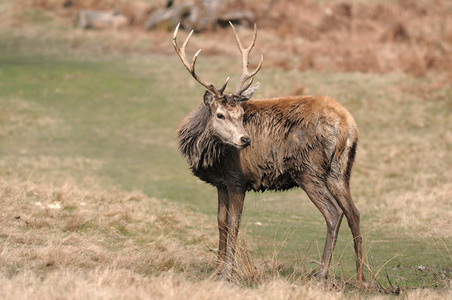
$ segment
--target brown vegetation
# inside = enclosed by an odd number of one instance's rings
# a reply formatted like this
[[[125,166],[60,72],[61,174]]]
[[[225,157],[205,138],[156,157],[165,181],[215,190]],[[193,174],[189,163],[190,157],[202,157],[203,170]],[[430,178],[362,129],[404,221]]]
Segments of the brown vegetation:
[[[3,177],[0,181],[0,196],[2,207],[0,226],[3,241],[0,258],[0,297],[7,299],[39,299],[60,298],[81,299],[147,299],[151,297],[155,299],[207,299],[228,296],[244,299],[335,299],[360,298],[344,292],[348,286],[331,286],[331,291],[309,279],[313,270],[306,267],[306,258],[300,260],[289,279],[281,279],[278,273],[286,267],[280,264],[277,257],[284,246],[284,240],[290,239],[290,234],[285,234],[282,241],[275,245],[273,257],[261,260],[255,265],[249,255],[249,246],[242,240],[239,247],[231,285],[211,280],[204,273],[212,273],[215,263],[205,248],[213,248],[215,244],[214,227],[203,215],[196,214],[167,202],[150,198],[138,192],[126,192],[115,189],[84,187],[70,181],[63,184],[48,184],[13,178]],[[426,289],[404,292],[407,299],[417,299],[450,297],[450,290],[434,291]],[[370,291],[377,292],[395,292],[372,285]],[[421,212],[414,204],[407,214]],[[399,220],[383,220],[397,226]],[[446,190],[436,195],[444,200]],[[398,211],[394,218],[402,217],[404,213]],[[389,211],[383,206],[377,210]],[[255,285],[254,289],[242,288]]]
[[[450,19],[451,5],[446,1],[436,1],[435,5],[412,0],[400,0],[395,3],[390,3],[354,4],[345,1],[341,2],[337,1],[323,4],[315,4],[310,1],[288,1],[280,0],[266,16],[262,16],[260,26],[271,28],[279,35],[283,37],[282,44],[291,37],[299,37],[299,45],[293,45],[291,56],[299,57],[300,61],[297,66],[301,70],[311,68],[321,70],[356,71],[363,72],[383,72],[402,71],[417,75],[423,75],[430,70],[442,72],[450,72],[448,66],[452,65],[452,23]]]
[[[445,0],[429,1],[399,0],[394,3],[382,1],[374,1],[370,3],[355,3],[351,1],[327,1],[319,3],[312,0],[247,1],[225,0],[222,10],[243,9],[253,11],[257,18],[258,27],[264,30],[265,37],[260,39],[260,46],[264,53],[266,66],[303,70],[307,69],[366,72],[405,72],[418,76],[426,75],[430,71],[447,74],[447,80],[451,81],[452,49],[452,4]],[[104,9],[104,10],[117,9],[127,16],[130,25],[129,30],[141,30],[144,21],[152,10],[164,5],[163,1],[111,1],[93,0],[65,1],[65,5],[53,0],[33,0],[31,5],[54,11],[59,16],[70,21],[80,8]],[[224,49],[224,45],[218,45],[208,49],[215,53],[229,51]],[[164,49],[153,49],[159,51]]]

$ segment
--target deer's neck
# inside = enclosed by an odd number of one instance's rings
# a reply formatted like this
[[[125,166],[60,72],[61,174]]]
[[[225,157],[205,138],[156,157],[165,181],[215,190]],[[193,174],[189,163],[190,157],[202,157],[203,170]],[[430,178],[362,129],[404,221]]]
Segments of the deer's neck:
[[[220,142],[219,139],[214,136],[208,125],[209,124],[210,112],[206,106],[201,105],[184,118],[177,131],[177,135],[179,144],[179,149],[186,158],[191,168],[194,172],[201,169],[208,169],[219,163],[227,146]]]

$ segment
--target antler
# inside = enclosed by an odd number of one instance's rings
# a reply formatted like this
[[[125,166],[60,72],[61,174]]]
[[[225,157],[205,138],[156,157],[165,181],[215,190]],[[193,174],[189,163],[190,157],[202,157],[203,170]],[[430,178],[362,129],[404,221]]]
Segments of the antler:
[[[176,27],[173,36],[173,44],[176,51],[182,62],[186,68],[195,79],[203,86],[218,97],[221,97],[224,91],[229,80],[229,76],[226,80],[224,84],[221,89],[216,89],[213,84],[203,80],[196,74],[195,69],[195,65],[196,61],[201,49],[197,51],[192,60],[192,64],[189,64],[185,53],[185,48],[189,41],[194,31],[192,30],[184,42],[181,48],[177,45],[176,38],[180,23]]]
[[[242,57],[243,72],[237,84],[234,94],[240,95],[251,86],[252,83],[256,74],[260,69],[262,65],[263,61],[263,56],[262,56],[259,64],[254,71],[250,73],[248,69],[248,64],[249,54],[253,47],[254,47],[257,35],[257,27],[255,23],[254,28],[254,32],[253,39],[251,43],[248,48],[244,49],[244,48],[232,23],[229,22],[231,27],[232,27],[235,38],[240,50]],[[244,84],[249,81],[246,85]]]

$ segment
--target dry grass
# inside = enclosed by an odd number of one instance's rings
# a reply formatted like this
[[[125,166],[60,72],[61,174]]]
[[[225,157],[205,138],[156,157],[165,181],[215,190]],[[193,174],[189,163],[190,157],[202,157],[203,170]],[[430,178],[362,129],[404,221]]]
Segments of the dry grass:
[[[373,1],[366,3],[359,1],[292,1],[288,0],[272,1],[243,1],[229,0],[224,2],[223,10],[245,9],[255,11],[257,24],[262,31],[258,46],[265,55],[265,67],[305,70],[311,69],[386,73],[400,71],[422,77],[432,71],[448,74],[441,79],[450,82],[451,76],[449,67],[452,63],[452,23],[449,17],[452,11],[452,6],[448,0],[426,1],[407,0],[389,1]],[[47,0],[34,0],[30,2],[19,1],[16,7],[37,7],[52,11],[60,23],[70,23],[80,8],[88,8],[108,10],[116,8],[126,15],[130,23],[124,34],[134,38],[154,40],[154,51],[166,51],[168,45],[160,43],[163,32],[153,32],[153,37],[141,34],[143,22],[153,9],[164,6],[164,1],[113,1],[91,0],[76,1],[69,7],[61,6],[61,1]],[[225,46],[234,44],[229,33],[221,31],[213,33],[205,33],[210,36],[220,34],[225,36],[224,41],[221,45],[208,45],[203,41],[203,53],[235,55],[235,51]],[[19,18],[18,22],[22,25],[25,19]]]
[[[1,286],[0,297],[10,299],[47,299],[51,298],[82,299],[136,298],[171,299],[209,299],[227,295],[234,297],[238,295],[244,299],[291,299],[299,297],[341,299],[340,295],[333,293],[329,295],[323,289],[308,281],[306,286],[295,285],[275,277],[264,276],[262,268],[255,268],[246,249],[242,247],[238,251],[235,284],[220,283],[208,278],[213,271],[214,261],[207,249],[214,247],[213,227],[205,221],[205,217],[183,210],[169,203],[149,198],[139,192],[129,193],[113,189],[83,188],[72,182],[59,186],[40,184],[22,180],[1,178],[0,183],[0,195],[2,210],[0,228],[3,241],[0,256]],[[255,285],[257,289],[240,288],[244,286]],[[194,282],[187,280],[187,276],[193,278]]]
[[[0,229],[3,242],[0,255],[0,297],[4,299],[155,299],[211,299],[223,297],[238,297],[244,299],[360,299],[362,294],[355,292],[345,292],[348,288],[334,284],[326,287],[318,284],[306,277],[280,278],[281,267],[277,262],[277,253],[284,245],[284,240],[277,242],[274,257],[269,258],[268,264],[274,272],[268,272],[263,265],[255,266],[249,256],[248,246],[243,240],[238,251],[235,276],[231,283],[217,282],[208,276],[213,272],[214,263],[206,248],[213,246],[215,238],[210,235],[215,229],[205,223],[205,218],[168,203],[149,198],[138,192],[130,193],[120,191],[81,187],[74,183],[57,186],[13,179],[1,178],[0,183],[0,196],[2,208]],[[451,290],[436,291],[423,289],[404,292],[404,299],[444,299],[452,296]],[[383,295],[368,296],[373,299],[384,299]],[[207,273],[200,273],[199,269],[207,269]],[[373,291],[379,290],[374,286]]]
[[[430,71],[450,72],[446,66],[452,64],[450,50],[452,31],[452,24],[449,17],[452,9],[448,1],[435,1],[433,5],[430,1],[401,0],[393,2],[387,1],[373,1],[365,3],[359,3],[339,1],[326,1],[320,4],[313,1],[294,1],[283,0],[277,1],[271,9],[266,9],[267,3],[246,3],[247,8],[255,11],[258,16],[258,25],[274,32],[279,37],[268,37],[264,44],[269,46],[268,40],[275,39],[280,49],[284,49],[283,53],[274,52],[271,48],[267,48],[266,57],[273,64],[290,69],[296,67],[300,70],[308,69],[371,72],[384,72],[403,71],[418,76]]]
[[[187,281],[179,275],[173,274],[167,274],[163,276],[144,278],[126,271],[110,270],[92,271],[85,274],[69,274],[63,271],[55,272],[44,280],[38,278],[33,274],[25,274],[5,283],[1,279],[3,288],[0,295],[6,296],[10,299],[54,299],[58,298],[71,299],[190,299],[212,299],[224,297],[246,299],[349,299],[340,293],[326,292],[315,286],[310,287],[294,285],[281,280],[277,280],[254,289],[244,290],[227,284],[210,281],[203,281],[195,283]],[[408,293],[403,299],[446,299],[451,296],[450,292],[439,294],[430,290],[416,290]],[[384,299],[383,295],[373,299]],[[23,285],[24,282],[33,284]],[[357,299],[360,297],[356,296],[351,298]]]
[[[449,183],[439,188],[429,189],[423,189],[419,191],[409,192],[397,196],[389,195],[385,195],[375,208],[377,214],[378,223],[375,227],[379,226],[388,228],[392,228],[396,227],[400,230],[411,231],[413,235],[424,237],[433,236],[441,238],[450,238],[452,235],[452,213],[450,201],[450,197],[452,194],[452,187]]]
[[[0,198],[2,203],[1,224],[1,235],[4,239],[1,255],[0,269],[6,277],[11,278],[26,273],[35,273],[45,277],[57,270],[64,270],[76,273],[89,270],[110,269],[129,270],[141,275],[154,274],[175,268],[187,268],[191,265],[200,264],[205,259],[201,245],[194,244],[199,240],[210,241],[205,232],[208,228],[204,223],[204,218],[166,203],[149,198],[140,193],[128,193],[116,190],[84,189],[70,182],[58,187],[48,184],[38,184],[26,181],[4,179],[0,179]],[[187,237],[186,232],[188,224],[199,227]]]
[[[143,277],[126,270],[104,269],[106,270],[95,270],[84,273],[75,273],[63,271],[55,271],[43,280],[32,273],[24,273],[10,281],[0,277],[2,288],[0,295],[9,299],[55,299],[60,298],[71,299],[195,299],[237,298],[246,299],[345,299],[340,293],[325,292],[320,288],[314,286],[310,287],[291,284],[282,280],[276,280],[254,289],[245,289],[225,283],[219,283],[214,281],[206,280],[194,283],[186,280],[183,276],[171,273],[158,276]]]

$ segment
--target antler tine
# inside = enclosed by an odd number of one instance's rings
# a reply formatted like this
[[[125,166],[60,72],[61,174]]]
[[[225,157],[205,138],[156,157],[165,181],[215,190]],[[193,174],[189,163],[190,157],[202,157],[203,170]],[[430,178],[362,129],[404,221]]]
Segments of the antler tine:
[[[257,67],[254,71],[250,73],[248,69],[249,61],[249,54],[254,47],[257,36],[257,24],[254,25],[254,32],[252,41],[250,45],[246,48],[244,48],[236,31],[235,28],[231,22],[229,22],[230,26],[232,27],[235,38],[238,46],[242,55],[242,63],[243,69],[242,74],[237,84],[234,94],[240,95],[251,86],[255,76],[262,66],[263,62],[263,54]],[[244,84],[249,81],[246,85]]]
[[[219,90],[222,94],[223,93],[229,81],[230,77],[227,77],[227,78],[221,89]]]
[[[193,32],[193,30],[191,31],[186,39],[183,44],[181,49],[177,44],[176,38],[180,24],[180,22],[176,27],[176,28],[173,35],[173,45],[175,49],[183,64],[190,73],[192,73],[192,71],[190,65],[187,60],[185,52],[185,48],[187,44],[190,39]]]
[[[229,79],[229,76],[223,86],[220,90],[215,88],[213,84],[203,80],[196,74],[195,69],[195,64],[198,56],[201,51],[201,49],[197,51],[193,57],[191,64],[189,63],[186,56],[185,49],[194,31],[194,30],[191,31],[185,41],[183,42],[182,47],[178,47],[176,39],[180,23],[176,27],[173,36],[173,45],[177,54],[181,60],[183,64],[192,76],[203,86],[208,90],[214,94],[219,97],[223,94],[224,90],[225,89]]]

